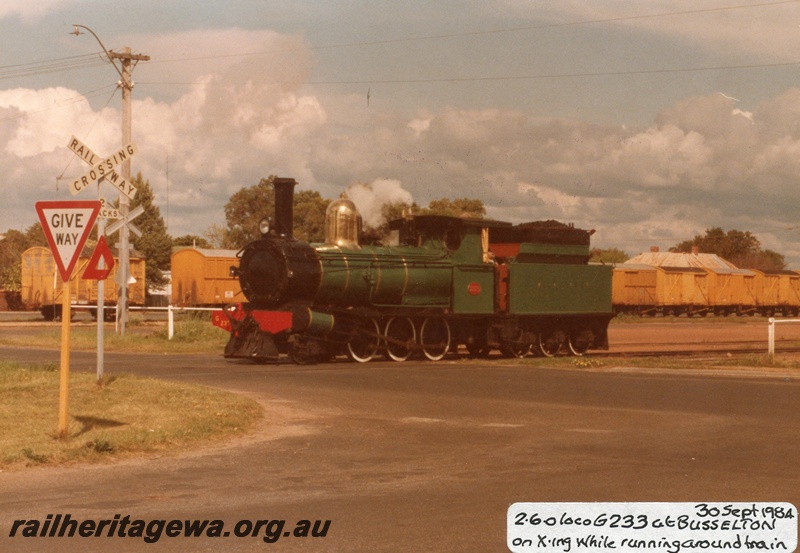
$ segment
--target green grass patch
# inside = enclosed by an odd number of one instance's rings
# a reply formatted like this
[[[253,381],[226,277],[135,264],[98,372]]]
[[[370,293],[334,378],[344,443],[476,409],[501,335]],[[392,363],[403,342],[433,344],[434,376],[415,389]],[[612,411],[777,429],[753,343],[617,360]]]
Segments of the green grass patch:
[[[200,386],[125,375],[110,378],[101,385],[97,385],[94,374],[74,372],[70,374],[68,435],[64,438],[58,438],[59,369],[53,365],[31,366],[10,362],[0,362],[0,468],[12,468],[36,465],[69,463],[78,461],[91,462],[163,451],[178,450],[241,434],[253,428],[262,415],[262,410],[255,401],[232,393]]]
[[[126,352],[167,354],[172,353],[208,353],[221,354],[229,337],[229,332],[213,326],[211,322],[193,318],[175,323],[175,330],[173,338],[169,340],[167,327],[163,325],[151,326],[136,326],[129,328],[124,336],[120,336],[111,325],[107,326],[104,333],[104,350],[111,352]],[[8,347],[24,347],[54,349],[60,349],[61,339],[61,323],[54,323],[53,326],[45,327],[25,334],[0,336],[0,345]],[[70,348],[74,350],[93,351],[97,349],[97,326],[74,326],[70,327]]]
[[[768,323],[768,317],[764,317],[755,315],[751,316],[713,316],[715,315],[689,317],[685,315],[677,316],[672,315],[664,316],[659,315],[654,317],[623,313],[619,313],[611,320],[611,324],[673,324],[682,323],[699,324],[703,323],[707,324],[738,325],[757,324],[762,325]]]

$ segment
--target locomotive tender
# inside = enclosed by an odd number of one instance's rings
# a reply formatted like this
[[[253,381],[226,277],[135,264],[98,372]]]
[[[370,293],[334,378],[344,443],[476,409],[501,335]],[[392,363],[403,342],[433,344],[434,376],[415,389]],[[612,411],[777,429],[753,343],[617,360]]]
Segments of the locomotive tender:
[[[227,358],[244,358],[259,362],[275,361],[284,353],[297,363],[322,361],[343,353],[361,363],[383,355],[400,362],[418,353],[435,362],[462,344],[475,356],[497,349],[507,355],[522,357],[531,352],[549,357],[564,351],[580,356],[590,349],[608,349],[607,327],[612,316],[610,266],[588,264],[591,232],[553,221],[515,225],[499,221],[431,215],[409,216],[389,224],[400,240],[395,246],[359,244],[361,219],[353,203],[343,198],[332,202],[327,211],[325,244],[310,244],[292,238],[294,179],[275,179],[275,222],[262,221],[262,237],[241,249],[239,267],[231,267],[248,302],[225,306],[224,316],[215,318],[232,332],[224,353]]]

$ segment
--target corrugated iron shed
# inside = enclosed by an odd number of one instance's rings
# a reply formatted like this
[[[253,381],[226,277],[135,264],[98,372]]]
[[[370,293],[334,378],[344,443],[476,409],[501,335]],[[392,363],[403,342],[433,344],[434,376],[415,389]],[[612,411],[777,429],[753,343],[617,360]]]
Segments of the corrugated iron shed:
[[[688,267],[708,269],[717,272],[734,272],[751,273],[751,271],[744,269],[739,269],[731,263],[715,254],[691,253],[657,252],[642,253],[628,260],[625,264],[643,264],[661,267]]]

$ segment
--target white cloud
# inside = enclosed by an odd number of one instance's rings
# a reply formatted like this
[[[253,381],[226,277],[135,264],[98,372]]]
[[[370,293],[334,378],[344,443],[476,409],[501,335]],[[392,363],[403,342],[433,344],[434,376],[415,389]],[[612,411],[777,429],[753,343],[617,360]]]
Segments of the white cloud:
[[[268,33],[232,32],[182,34],[188,48],[203,37],[221,49],[225,41],[252,42],[256,51],[287,44],[265,69],[260,58],[228,63],[213,63],[175,98],[157,101],[146,84],[134,90],[134,138],[140,150],[132,166],[153,184],[163,215],[169,214],[172,234],[200,234],[213,223],[223,224],[223,207],[232,193],[272,174],[295,177],[303,188],[316,189],[330,199],[355,182],[347,191],[370,226],[379,225],[379,206],[388,201],[427,203],[435,198],[475,197],[484,201],[492,217],[517,222],[555,218],[598,230],[597,243],[635,253],[655,244],[666,248],[714,226],[761,232],[776,251],[800,252],[800,238],[773,229],[793,225],[800,200],[800,89],[789,90],[745,111],[717,92],[684,99],[664,108],[649,125],[639,127],[595,124],[573,119],[539,119],[517,110],[461,109],[422,110],[413,117],[366,105],[361,95],[319,95],[302,87],[310,58],[301,40]],[[54,176],[78,174],[85,168],[65,146],[73,133],[102,155],[119,144],[119,111],[114,108],[92,109],[88,101],[73,89],[57,88],[0,90],[0,167],[5,205],[0,208],[0,219],[10,228],[24,228],[35,220],[33,205],[38,199],[70,198],[63,183],[56,191]],[[174,37],[156,37],[150,46],[171,45]]]
[[[76,1],[62,0],[38,0],[34,2],[19,0],[0,0],[0,19],[8,17],[17,16],[28,22],[35,20],[45,15],[62,8],[77,3]]]
[[[77,92],[60,87],[41,90],[23,89],[16,89],[0,91],[0,112],[5,112],[0,118],[13,129],[13,136],[6,142],[5,149],[8,153],[23,158],[54,151],[58,147],[66,145],[71,133],[80,133],[79,129],[87,129],[87,120],[100,121],[100,128],[113,127],[110,110],[105,110],[93,115],[87,100]]]
[[[702,2],[687,3],[677,0],[650,0],[646,2],[631,2],[627,0],[605,0],[598,2],[586,2],[578,0],[565,0],[543,4],[535,0],[508,0],[507,4],[521,17],[546,17],[555,22],[579,23],[597,21],[595,26],[614,27],[625,27],[639,32],[643,31],[722,52],[765,55],[782,60],[787,60],[787,53],[797,47],[797,21],[800,13],[795,3],[746,3],[736,6],[727,6]]]

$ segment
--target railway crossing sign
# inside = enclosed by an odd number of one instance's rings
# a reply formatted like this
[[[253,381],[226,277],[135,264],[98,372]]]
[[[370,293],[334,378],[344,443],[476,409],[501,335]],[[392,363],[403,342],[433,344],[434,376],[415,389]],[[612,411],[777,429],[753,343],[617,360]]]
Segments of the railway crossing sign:
[[[138,237],[142,236],[142,231],[132,224],[132,220],[141,215],[144,211],[144,205],[139,205],[123,217],[119,217],[117,221],[108,226],[106,230],[106,234],[110,235],[122,228],[123,226],[127,225],[128,229]]]
[[[126,161],[138,151],[135,143],[130,143],[124,146],[106,158],[101,158],[74,136],[72,136],[67,147],[92,167],[88,172],[70,183],[70,190],[73,196],[77,194],[94,182],[103,179],[110,183],[131,200],[135,197],[137,190],[131,183],[114,171],[114,167]]]
[[[99,199],[102,205],[101,210],[99,216],[105,219],[119,219],[120,217],[119,208],[114,208],[106,199],[101,197]]]
[[[36,210],[63,281],[68,281],[76,264],[100,210],[101,204],[97,199],[92,201],[40,201],[35,204]]]

